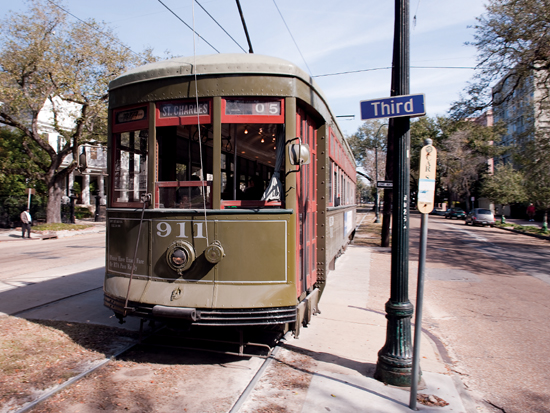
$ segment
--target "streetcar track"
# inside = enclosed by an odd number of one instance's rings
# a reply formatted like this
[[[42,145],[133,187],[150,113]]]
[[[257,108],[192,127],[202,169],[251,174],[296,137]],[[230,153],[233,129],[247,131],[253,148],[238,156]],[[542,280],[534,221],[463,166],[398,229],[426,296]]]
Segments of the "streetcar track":
[[[50,398],[59,392],[77,382],[93,372],[104,366],[111,361],[114,361],[115,359],[139,344],[139,342],[136,342],[129,345],[120,351],[109,358],[106,358],[100,361],[95,365],[87,370],[75,376],[51,390],[46,393],[34,401],[20,409],[15,413],[24,413],[29,411],[44,401]]]
[[[61,391],[80,381],[97,370],[105,366],[110,362],[116,360],[126,353],[133,349],[142,345],[154,347],[167,347],[161,345],[145,343],[145,340],[154,336],[165,327],[163,326],[152,332],[144,339],[133,342],[109,357],[98,361],[91,367],[45,393],[38,398],[19,409],[14,413],[25,413],[30,411],[38,405],[49,399]],[[254,375],[250,380],[231,408],[227,413],[238,413],[251,394],[255,387],[278,354],[281,348],[280,342],[293,332],[289,331],[280,339],[267,356],[248,354],[239,355],[234,353],[220,352],[229,355],[234,355],[242,357],[256,357],[264,360]],[[182,347],[177,348],[195,351],[204,351],[209,352],[209,350],[198,348]]]
[[[9,314],[11,316],[18,316],[27,312],[35,310],[41,308],[45,307],[51,304],[60,302],[67,299],[94,291],[95,291],[104,287],[100,286],[77,293],[73,294],[57,299],[38,305],[31,307]]]

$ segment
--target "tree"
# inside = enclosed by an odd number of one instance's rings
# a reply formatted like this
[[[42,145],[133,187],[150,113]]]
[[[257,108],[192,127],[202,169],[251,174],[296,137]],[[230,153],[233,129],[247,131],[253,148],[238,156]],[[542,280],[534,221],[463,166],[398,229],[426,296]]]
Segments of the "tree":
[[[466,96],[452,106],[451,111],[455,119],[463,119],[484,110],[492,105],[497,105],[512,98],[514,92],[534,74],[539,84],[545,92],[540,98],[548,103],[549,97],[548,88],[550,77],[550,37],[548,31],[550,24],[550,2],[541,0],[489,0],[486,6],[486,13],[477,18],[478,23],[473,27],[476,31],[472,44],[478,49],[478,63],[476,73],[466,89]],[[492,87],[501,84],[503,93],[493,93]]]
[[[523,166],[522,170],[524,177],[527,200],[534,203],[537,208],[544,210],[544,217],[543,221],[545,229],[547,226],[547,221],[548,209],[550,209],[550,159],[548,159],[548,154],[550,150],[550,138],[545,130],[540,130],[535,133],[535,137],[529,141],[524,143],[516,153],[515,160]]]
[[[362,125],[355,134],[348,138],[348,142],[353,151],[354,155],[368,175],[372,180],[373,190],[375,194],[375,202],[378,203],[376,183],[381,177],[386,180],[390,178],[387,173],[388,166],[386,161],[387,157],[388,135],[388,124],[380,120],[369,120]],[[386,217],[383,222],[381,246],[389,246],[389,225],[390,221],[389,217],[391,213],[390,207],[391,203],[391,191],[384,191],[384,205]]]
[[[26,187],[37,188],[40,193],[45,194],[45,187],[41,181],[41,171],[31,158],[23,144],[23,137],[22,132],[5,127],[0,128],[0,197],[4,197],[12,195],[19,196],[24,196]],[[36,156],[43,156],[39,147],[31,142],[29,142],[28,147]]]
[[[496,204],[505,205],[527,201],[527,195],[525,185],[524,176],[522,172],[517,170],[510,164],[500,164],[495,167],[494,174],[486,176],[482,184],[481,195],[487,198]]]
[[[438,154],[438,162],[441,166],[440,178],[442,185],[447,189],[450,202],[463,199],[466,203],[466,208],[470,210],[470,199],[481,178],[488,174],[488,160],[500,155],[508,148],[498,145],[502,130],[500,125],[492,127],[484,126],[471,121],[461,121],[453,123],[448,136],[442,143],[442,147]]]
[[[121,44],[106,24],[93,21],[69,23],[60,9],[51,3],[40,0],[29,0],[29,11],[21,14],[12,14],[0,21],[0,117],[0,123],[18,129],[23,135],[21,143],[26,153],[40,169],[48,194],[47,222],[60,222],[60,207],[63,183],[68,175],[77,167],[79,145],[94,141],[104,141],[106,134],[108,83],[133,66],[154,60],[149,49],[141,57]],[[52,147],[47,139],[39,132],[38,115],[47,105],[51,115],[51,128],[62,137],[59,148]],[[61,168],[62,163],[70,154],[73,158],[67,168]]]

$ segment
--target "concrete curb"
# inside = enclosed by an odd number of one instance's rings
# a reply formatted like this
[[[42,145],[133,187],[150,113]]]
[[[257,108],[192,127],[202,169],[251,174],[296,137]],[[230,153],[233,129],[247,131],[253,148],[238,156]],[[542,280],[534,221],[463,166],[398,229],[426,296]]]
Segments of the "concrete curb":
[[[545,240],[550,240],[550,236],[546,236],[538,234],[531,233],[519,230],[512,228],[504,227],[496,225],[495,227],[504,230],[515,233],[529,236]]]
[[[21,230],[12,229],[12,230],[0,232],[0,242],[13,242],[29,240],[39,240],[56,239],[96,233],[101,233],[106,231],[106,227],[103,225],[95,225],[89,228],[78,230],[49,231],[44,233],[34,232],[31,231],[31,238],[21,238]]]

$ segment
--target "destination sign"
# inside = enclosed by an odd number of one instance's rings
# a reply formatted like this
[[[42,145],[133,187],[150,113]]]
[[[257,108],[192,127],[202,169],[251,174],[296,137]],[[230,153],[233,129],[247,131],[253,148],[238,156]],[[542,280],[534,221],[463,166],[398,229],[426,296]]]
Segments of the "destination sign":
[[[199,102],[198,104],[193,102],[193,103],[158,103],[159,117],[162,118],[181,117],[203,115],[210,115],[210,106],[208,102]]]
[[[279,100],[273,101],[255,100],[226,99],[225,114],[230,115],[275,116],[281,115],[281,101]]]
[[[146,119],[147,111],[147,107],[145,106],[143,107],[137,108],[129,110],[119,112],[116,114],[115,121],[116,124],[121,124],[125,123],[138,121]]]
[[[416,117],[425,115],[424,94],[419,94],[417,95],[412,95],[396,96],[365,101],[360,101],[361,115],[361,119],[364,120],[382,118],[407,117]]]

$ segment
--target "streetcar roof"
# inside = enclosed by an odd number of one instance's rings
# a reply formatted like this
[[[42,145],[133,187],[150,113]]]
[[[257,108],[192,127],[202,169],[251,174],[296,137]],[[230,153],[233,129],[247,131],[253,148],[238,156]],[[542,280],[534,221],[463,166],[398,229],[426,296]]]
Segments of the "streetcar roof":
[[[297,77],[310,84],[320,93],[319,89],[312,78],[303,70],[289,61],[274,57],[255,54],[217,54],[213,55],[202,55],[186,57],[180,57],[148,64],[131,69],[109,83],[109,90],[134,83],[169,77],[199,75],[232,74],[236,73],[251,74],[270,74]]]
[[[302,80],[313,88],[325,103],[335,126],[339,129],[337,122],[328,105],[328,100],[313,78],[295,64],[280,58],[256,54],[223,54],[201,55],[186,57],[180,57],[156,62],[140,66],[126,72],[109,83],[109,91],[128,85],[158,79],[174,77],[201,75],[260,74],[294,77]],[[342,139],[344,145],[348,147],[349,152],[352,153],[346,140]]]

